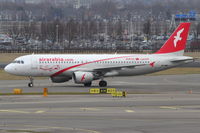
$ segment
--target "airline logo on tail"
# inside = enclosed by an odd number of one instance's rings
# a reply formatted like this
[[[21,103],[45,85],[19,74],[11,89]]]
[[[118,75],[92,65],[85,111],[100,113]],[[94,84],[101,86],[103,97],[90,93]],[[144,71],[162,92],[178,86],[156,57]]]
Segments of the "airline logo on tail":
[[[175,54],[179,53],[183,54],[184,48],[185,50],[188,35],[190,26],[190,23],[180,23],[176,30],[174,32],[170,37],[164,44],[155,54],[167,54],[171,53]]]
[[[181,36],[180,36],[183,31],[184,31],[184,28],[182,29],[176,33],[178,34],[173,38],[175,38],[174,42],[174,46],[176,49],[177,43],[177,42],[182,40]]]

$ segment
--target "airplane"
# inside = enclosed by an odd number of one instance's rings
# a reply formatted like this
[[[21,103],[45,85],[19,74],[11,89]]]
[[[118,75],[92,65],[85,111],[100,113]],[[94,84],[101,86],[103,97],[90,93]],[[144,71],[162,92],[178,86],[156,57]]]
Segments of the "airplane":
[[[33,77],[49,77],[53,83],[61,83],[66,82],[72,79],[76,84],[82,84],[87,87],[89,87],[92,85],[92,81],[99,80],[99,87],[106,87],[108,83],[104,80],[106,77],[125,76],[129,76],[142,75],[156,72],[179,66],[183,64],[193,62],[194,58],[193,57],[183,56],[186,45],[188,33],[189,33],[190,23],[186,22],[184,23],[180,23],[179,25],[170,37],[158,51],[152,54],[35,54],[22,56],[17,58],[11,63],[7,65],[4,69],[8,73],[20,76],[25,76],[29,77],[30,81],[28,84],[29,87],[33,87]]]

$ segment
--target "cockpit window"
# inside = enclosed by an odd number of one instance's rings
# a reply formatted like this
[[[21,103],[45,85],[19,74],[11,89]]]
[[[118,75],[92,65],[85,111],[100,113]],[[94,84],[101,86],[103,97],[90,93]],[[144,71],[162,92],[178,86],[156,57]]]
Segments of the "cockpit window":
[[[15,60],[11,63],[23,64],[24,64],[24,61],[20,60]]]

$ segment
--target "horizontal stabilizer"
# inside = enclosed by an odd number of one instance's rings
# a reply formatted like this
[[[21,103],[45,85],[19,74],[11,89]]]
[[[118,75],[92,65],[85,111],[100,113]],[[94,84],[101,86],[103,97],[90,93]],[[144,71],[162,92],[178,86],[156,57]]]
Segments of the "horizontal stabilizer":
[[[189,61],[194,61],[194,59],[192,58],[190,59],[177,59],[170,61],[176,63]]]

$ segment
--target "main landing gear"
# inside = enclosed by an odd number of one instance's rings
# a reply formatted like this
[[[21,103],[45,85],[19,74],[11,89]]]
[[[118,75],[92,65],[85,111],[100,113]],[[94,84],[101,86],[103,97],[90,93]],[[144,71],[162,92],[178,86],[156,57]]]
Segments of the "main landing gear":
[[[103,80],[102,79],[99,83],[99,86],[102,87],[106,87],[107,86],[107,82]],[[93,82],[88,82],[90,83],[84,83],[84,86],[87,87],[91,87],[92,83]]]
[[[28,83],[28,87],[33,87],[33,78],[31,77],[29,77],[30,81],[30,83]]]
[[[99,83],[99,86],[102,87],[106,87],[107,86],[107,82],[103,80],[102,79]]]
[[[90,83],[85,83],[84,86],[86,87],[90,87],[92,84],[92,82],[88,82]]]

